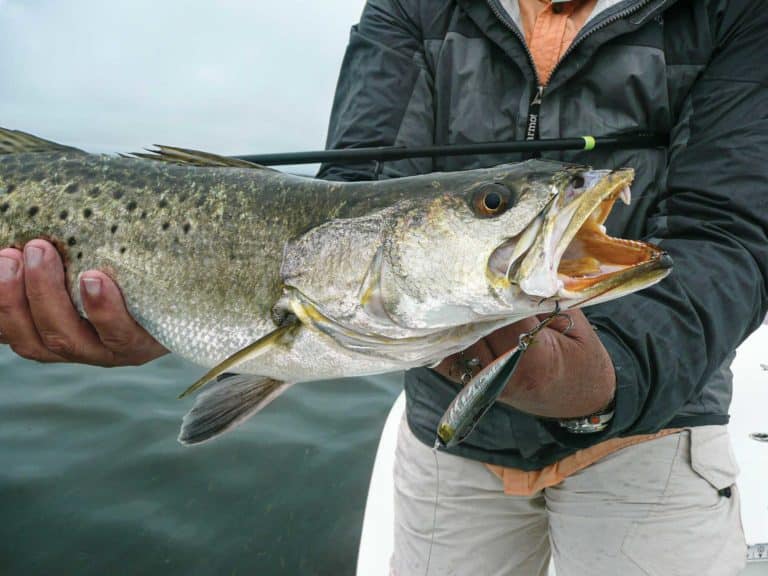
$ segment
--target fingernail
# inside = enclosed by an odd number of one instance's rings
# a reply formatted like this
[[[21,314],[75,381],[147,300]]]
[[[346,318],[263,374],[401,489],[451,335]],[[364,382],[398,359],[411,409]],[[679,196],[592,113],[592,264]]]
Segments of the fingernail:
[[[42,261],[43,255],[43,251],[41,248],[34,246],[29,246],[24,249],[24,253],[25,265],[28,268],[37,268]]]
[[[0,257],[0,282],[7,282],[15,279],[18,271],[18,263],[15,259],[4,257]]]
[[[82,281],[85,290],[89,297],[97,297],[100,295],[102,287],[102,282],[100,278],[89,278],[83,278]]]

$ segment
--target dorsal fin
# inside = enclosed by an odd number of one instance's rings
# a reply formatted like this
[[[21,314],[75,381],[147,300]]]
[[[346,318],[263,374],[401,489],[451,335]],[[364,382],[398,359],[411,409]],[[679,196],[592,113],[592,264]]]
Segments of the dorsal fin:
[[[84,151],[43,139],[21,131],[7,129],[0,127],[0,155],[22,153],[36,153],[56,151],[64,151],[75,152],[85,154]]]
[[[144,152],[132,153],[127,157],[135,157],[152,160],[185,165],[191,165],[203,167],[236,167],[276,171],[270,168],[257,164],[238,159],[201,151],[161,145],[155,145],[156,149]]]

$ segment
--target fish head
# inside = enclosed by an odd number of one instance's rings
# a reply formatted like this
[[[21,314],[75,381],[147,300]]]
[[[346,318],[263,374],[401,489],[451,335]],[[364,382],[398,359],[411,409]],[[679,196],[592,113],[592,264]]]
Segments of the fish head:
[[[463,173],[461,177],[446,175],[432,183],[433,194],[420,193],[391,213],[388,233],[384,235],[377,273],[368,275],[369,284],[364,291],[368,311],[382,319],[384,315],[399,326],[422,330],[525,317],[554,310],[556,304],[565,309],[612,299],[646,287],[662,279],[670,270],[671,260],[660,248],[646,243],[609,237],[603,225],[617,199],[629,200],[629,186],[633,178],[632,169],[600,170],[548,161],[532,161]]]
[[[342,328],[358,334],[382,334],[395,337],[427,335],[466,325],[500,325],[559,307],[565,309],[618,297],[656,283],[669,272],[670,260],[661,249],[647,243],[608,237],[603,224],[618,197],[628,201],[633,170],[596,170],[558,162],[535,160],[485,169],[423,175],[362,184],[358,191],[363,203],[375,198],[375,206],[348,217],[336,218],[310,230],[287,246],[282,269],[282,280],[292,293],[289,306],[297,315],[308,314],[334,334]]]

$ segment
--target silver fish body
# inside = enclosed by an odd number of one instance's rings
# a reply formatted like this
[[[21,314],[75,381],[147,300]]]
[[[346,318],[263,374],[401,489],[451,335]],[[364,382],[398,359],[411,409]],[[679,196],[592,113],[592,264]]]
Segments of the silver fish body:
[[[198,399],[198,412],[209,418],[210,403],[248,403],[234,420],[227,417],[191,442],[206,440],[241,421],[274,397],[284,383],[386,372],[433,364],[502,326],[537,313],[613,298],[657,282],[669,271],[663,252],[648,244],[595,237],[608,212],[602,206],[623,194],[631,178],[631,171],[591,171],[583,167],[540,161],[455,173],[438,173],[379,182],[339,183],[298,177],[194,151],[162,147],[154,160],[93,155],[0,128],[0,246],[21,245],[35,237],[54,240],[64,258],[73,300],[82,312],[78,278],[84,270],[101,269],[118,281],[131,315],[167,348],[205,367],[217,366],[197,384],[219,381]],[[224,371],[255,375],[227,384]],[[607,263],[605,253],[617,254]]]

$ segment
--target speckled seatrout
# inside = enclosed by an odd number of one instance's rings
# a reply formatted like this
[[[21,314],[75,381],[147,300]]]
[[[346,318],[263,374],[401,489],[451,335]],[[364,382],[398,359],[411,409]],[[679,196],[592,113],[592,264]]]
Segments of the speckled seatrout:
[[[73,302],[82,311],[78,279],[83,270],[103,269],[120,284],[128,309],[138,322],[171,351],[212,369],[187,391],[207,385],[184,420],[179,440],[186,444],[206,441],[256,413],[289,385],[300,381],[388,372],[436,363],[501,326],[535,314],[608,300],[651,285],[669,273],[670,261],[660,249],[648,244],[608,237],[602,225],[618,197],[628,201],[632,170],[603,171],[553,162],[535,161],[456,173],[441,173],[375,182],[341,183],[302,178],[202,152],[163,147],[143,159],[93,155],[20,132],[0,129],[0,246],[20,246],[36,236],[52,239],[63,255]]]

